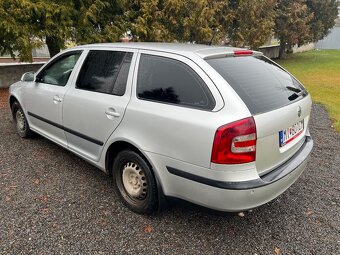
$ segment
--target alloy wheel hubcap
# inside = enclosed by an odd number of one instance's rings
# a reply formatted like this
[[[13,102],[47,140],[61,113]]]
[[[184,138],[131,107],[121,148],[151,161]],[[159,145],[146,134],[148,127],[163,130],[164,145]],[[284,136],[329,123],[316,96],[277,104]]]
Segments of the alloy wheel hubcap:
[[[24,115],[22,111],[20,110],[19,109],[16,113],[16,118],[17,128],[22,131],[25,130],[25,126],[26,126]]]
[[[130,162],[125,164],[122,173],[123,184],[125,189],[130,196],[141,200],[145,199],[145,198],[147,194],[147,185],[146,178],[144,172],[137,164]]]

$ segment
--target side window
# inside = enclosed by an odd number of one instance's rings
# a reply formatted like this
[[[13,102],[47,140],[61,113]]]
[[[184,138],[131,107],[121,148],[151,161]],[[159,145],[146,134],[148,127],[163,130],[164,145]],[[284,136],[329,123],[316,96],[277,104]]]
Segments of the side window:
[[[179,61],[163,57],[142,54],[140,61],[137,85],[137,94],[138,98],[143,99],[175,104],[195,108],[207,110],[211,110],[214,108],[215,104],[214,98],[204,82],[189,66]]]
[[[77,80],[76,87],[80,89],[97,92],[122,96],[125,92],[128,75],[133,53],[122,52],[112,51],[106,51],[94,50],[89,52],[87,57],[82,67]]]
[[[53,85],[61,86],[65,86],[67,83],[73,69],[79,58],[81,54],[81,51],[77,51],[70,53],[66,53],[46,67],[38,76],[37,78],[37,82],[40,82]]]

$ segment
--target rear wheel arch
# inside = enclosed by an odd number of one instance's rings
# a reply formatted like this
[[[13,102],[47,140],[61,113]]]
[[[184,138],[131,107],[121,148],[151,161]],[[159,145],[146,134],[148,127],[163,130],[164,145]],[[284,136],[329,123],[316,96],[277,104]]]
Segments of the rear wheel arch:
[[[124,141],[120,140],[122,141],[116,141],[112,143],[109,147],[106,152],[105,161],[105,169],[108,174],[112,176],[113,164],[114,160],[118,154],[120,152],[126,150],[130,150],[135,152],[141,156],[146,162],[149,166],[154,177],[156,181],[158,193],[158,210],[160,211],[164,209],[167,205],[162,185],[158,176],[158,175],[150,161],[141,151],[141,150],[131,143]]]
[[[124,141],[115,141],[109,146],[106,152],[105,161],[105,169],[107,173],[112,174],[112,168],[114,160],[117,155],[120,151],[126,150],[130,150],[135,152],[142,156],[148,163],[152,169],[153,169],[149,161],[143,154],[140,149],[128,142]]]

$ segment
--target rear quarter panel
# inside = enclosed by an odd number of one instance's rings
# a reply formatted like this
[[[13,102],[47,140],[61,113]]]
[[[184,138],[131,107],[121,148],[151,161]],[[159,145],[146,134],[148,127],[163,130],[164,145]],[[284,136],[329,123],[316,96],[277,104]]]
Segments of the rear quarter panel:
[[[170,57],[181,61],[187,64],[201,76],[212,92],[216,101],[216,108],[212,111],[207,111],[174,105],[137,99],[136,90],[139,59],[138,57],[134,76],[131,99],[126,109],[124,118],[109,140],[107,146],[113,142],[119,140],[127,140],[132,141],[136,146],[146,153],[152,153],[164,156],[172,160],[177,160],[201,167],[210,168],[211,164],[211,152],[215,133],[218,127],[239,119],[249,117],[250,113],[238,96],[226,83],[222,78],[210,78],[217,74],[203,59],[193,53],[187,56],[182,56],[171,54],[149,51],[140,51],[140,53],[153,54],[160,56]],[[225,86],[223,93],[228,93],[227,102],[223,101],[219,86]],[[216,81],[220,83],[216,85]]]

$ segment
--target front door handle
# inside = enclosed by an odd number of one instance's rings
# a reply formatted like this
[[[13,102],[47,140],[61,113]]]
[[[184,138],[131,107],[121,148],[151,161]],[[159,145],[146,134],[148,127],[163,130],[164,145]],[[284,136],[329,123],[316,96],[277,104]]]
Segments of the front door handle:
[[[113,117],[120,117],[120,113],[116,112],[114,108],[109,108],[105,111],[105,115],[106,114],[108,118]]]
[[[62,103],[62,99],[57,95],[56,94],[53,98],[53,102],[56,104],[60,103],[61,101]]]

